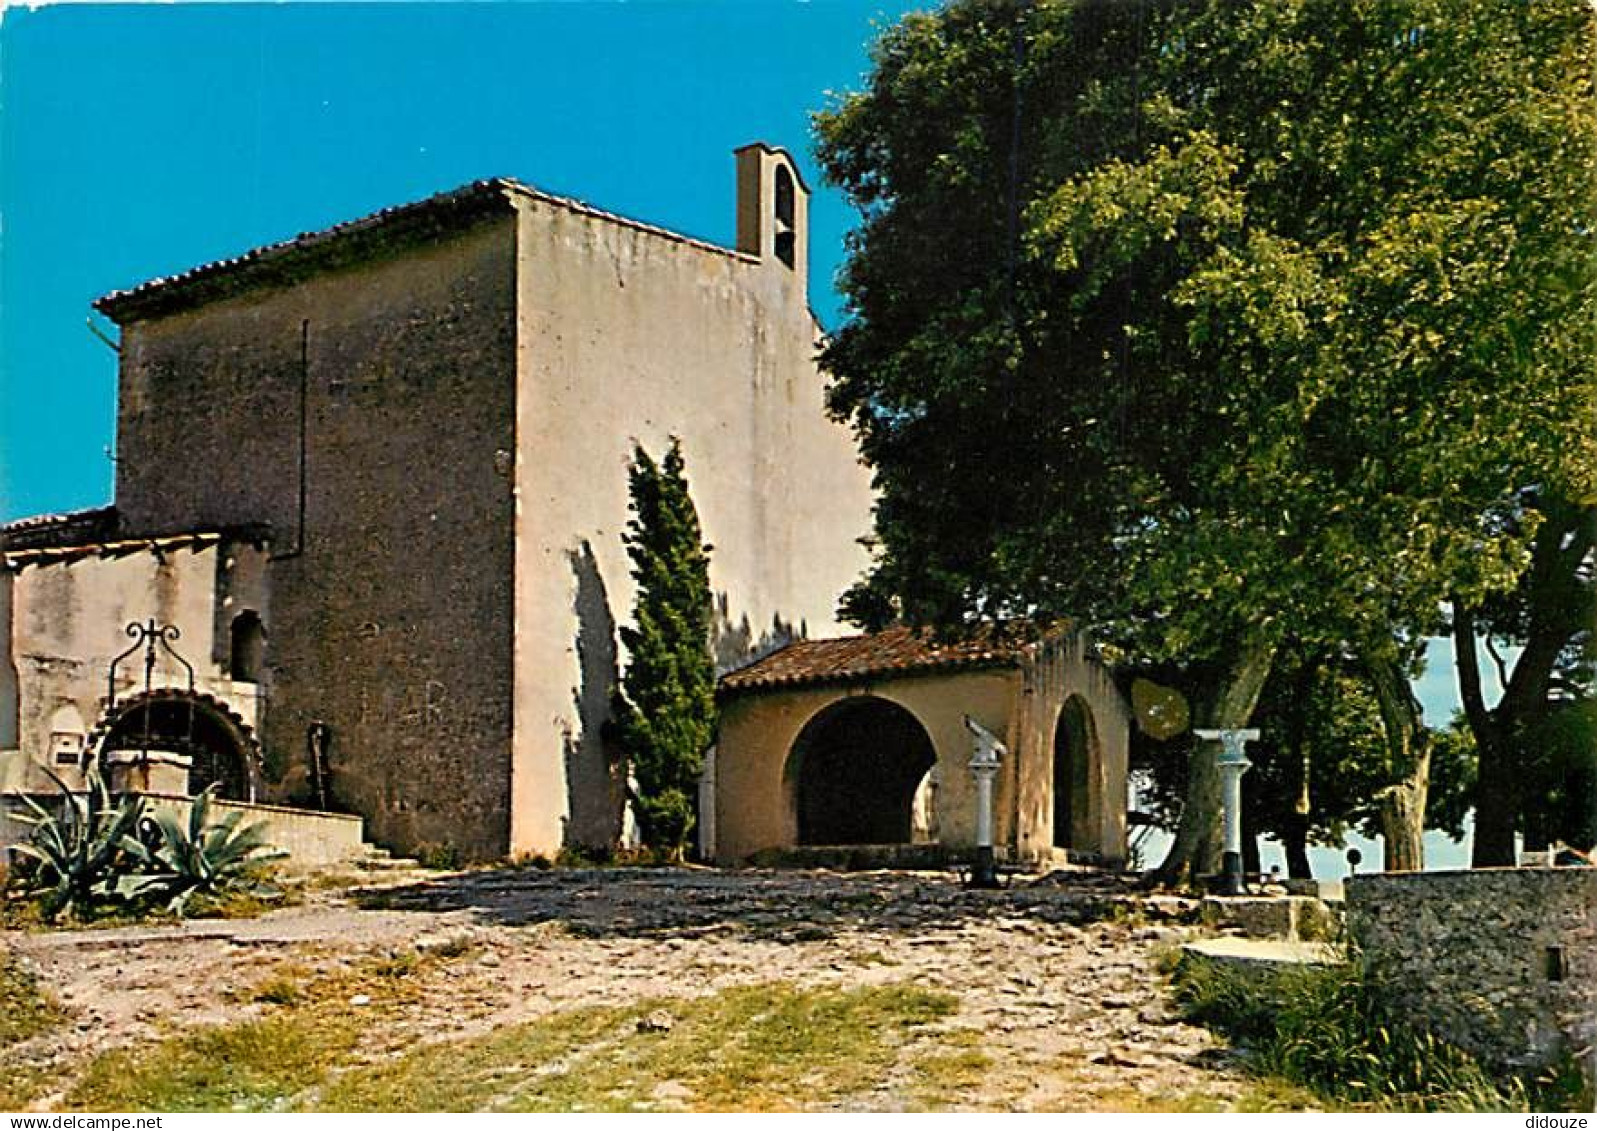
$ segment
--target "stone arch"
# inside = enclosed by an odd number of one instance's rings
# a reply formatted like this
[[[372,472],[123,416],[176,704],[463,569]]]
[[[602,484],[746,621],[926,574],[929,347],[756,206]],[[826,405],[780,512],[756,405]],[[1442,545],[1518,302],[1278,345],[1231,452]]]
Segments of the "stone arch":
[[[1094,799],[1091,785],[1096,767],[1101,759],[1101,751],[1092,710],[1080,694],[1071,694],[1064,702],[1056,719],[1052,744],[1052,843],[1055,848],[1078,849],[1093,842],[1092,819]]]
[[[908,710],[892,701],[874,696],[850,696],[826,706],[807,721],[789,750],[785,774],[796,820],[797,842],[802,845],[911,843],[915,824],[915,799],[936,763],[935,747],[923,724]]]
[[[118,751],[163,751],[190,758],[186,791],[193,796],[215,784],[218,798],[253,802],[260,782],[260,747],[252,728],[225,703],[208,695],[174,689],[157,689],[114,705],[96,729],[97,755],[105,772],[110,773],[109,758]]]
[[[774,229],[775,235],[774,250],[777,258],[790,268],[795,267],[796,255],[796,190],[793,176],[783,164],[777,164],[774,177]]]

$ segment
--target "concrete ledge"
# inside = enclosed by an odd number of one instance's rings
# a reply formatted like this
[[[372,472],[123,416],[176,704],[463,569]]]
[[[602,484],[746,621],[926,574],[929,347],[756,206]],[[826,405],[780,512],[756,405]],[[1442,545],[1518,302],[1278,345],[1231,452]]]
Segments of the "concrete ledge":
[[[1215,928],[1240,931],[1246,937],[1263,939],[1276,938],[1284,939],[1323,940],[1335,937],[1340,929],[1339,916],[1322,900],[1310,896],[1282,895],[1278,896],[1211,896],[1203,899],[1200,912],[1203,922]]]
[[[1270,940],[1239,938],[1217,938],[1196,941],[1183,945],[1183,954],[1201,960],[1263,970],[1308,965],[1319,966],[1340,964],[1347,961],[1346,953],[1329,943],[1292,940]]]

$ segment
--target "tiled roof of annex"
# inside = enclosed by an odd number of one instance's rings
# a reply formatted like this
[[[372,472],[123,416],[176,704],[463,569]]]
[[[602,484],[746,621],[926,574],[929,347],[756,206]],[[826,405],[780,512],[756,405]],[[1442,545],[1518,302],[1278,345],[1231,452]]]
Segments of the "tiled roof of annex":
[[[414,241],[465,228],[487,216],[508,212],[516,198],[545,204],[735,260],[754,263],[757,257],[600,209],[577,199],[549,193],[511,178],[497,177],[481,180],[410,203],[383,208],[368,215],[282,240],[104,295],[92,303],[95,309],[120,323],[189,307],[253,285],[293,282],[309,272],[358,259],[386,240]]]
[[[269,542],[269,531],[262,525],[160,532],[141,535],[119,531],[115,507],[104,507],[59,514],[33,516],[0,525],[0,566],[17,571],[25,566],[77,561],[91,557],[110,558],[143,552],[164,553],[181,549],[198,549],[224,542],[246,542],[263,547]]]
[[[720,692],[729,694],[761,689],[856,681],[873,677],[962,669],[1017,667],[1024,651],[1039,638],[988,629],[964,639],[938,639],[927,631],[901,626],[875,633],[838,638],[795,642],[741,669],[729,673],[719,680]]]

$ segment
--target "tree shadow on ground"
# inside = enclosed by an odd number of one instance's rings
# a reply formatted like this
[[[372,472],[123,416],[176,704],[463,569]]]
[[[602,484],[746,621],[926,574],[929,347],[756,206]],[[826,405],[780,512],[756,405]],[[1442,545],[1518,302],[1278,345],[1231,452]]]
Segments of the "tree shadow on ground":
[[[350,897],[363,909],[438,913],[468,911],[484,924],[518,927],[557,921],[573,934],[589,937],[647,937],[725,934],[788,942],[819,941],[844,931],[884,931],[910,936],[956,931],[968,924],[1027,920],[1080,926],[1101,920],[1186,922],[1197,914],[1195,901],[1171,897],[1149,899],[1137,890],[1137,877],[1095,872],[1058,873],[1040,879],[1015,876],[1007,887],[989,892],[964,888],[954,874],[890,872],[842,873],[816,871],[667,868],[540,869],[509,867],[446,875],[413,884],[355,890]]]

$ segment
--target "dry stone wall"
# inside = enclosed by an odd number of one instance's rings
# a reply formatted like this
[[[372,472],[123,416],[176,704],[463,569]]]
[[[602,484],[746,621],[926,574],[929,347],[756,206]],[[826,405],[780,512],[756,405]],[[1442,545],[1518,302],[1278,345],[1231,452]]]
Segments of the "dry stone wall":
[[[1589,1079],[1597,1079],[1597,870],[1541,868],[1360,876],[1347,881],[1348,930],[1375,974],[1387,984],[1401,1012],[1502,1070],[1540,1069],[1569,1053],[1581,1061]]]

